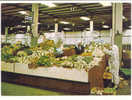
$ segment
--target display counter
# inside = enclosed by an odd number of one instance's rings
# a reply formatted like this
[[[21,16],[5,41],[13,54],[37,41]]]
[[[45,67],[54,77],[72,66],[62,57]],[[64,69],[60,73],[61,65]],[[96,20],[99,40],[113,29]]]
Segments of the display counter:
[[[10,72],[14,72],[15,67],[15,63],[7,63],[2,61],[1,64],[1,70],[4,71]]]
[[[98,66],[95,66],[88,71],[83,70],[79,70],[74,68],[71,69],[67,68],[52,66],[54,67],[39,67],[35,69],[29,69],[27,64],[22,64],[18,63],[12,64],[4,64],[6,63],[2,62],[2,80],[5,81],[21,84],[33,86],[58,91],[73,93],[80,94],[89,94],[90,89],[94,87],[99,87],[103,88],[103,75],[106,64],[106,59],[104,56],[103,59],[100,61]],[[12,66],[7,66],[7,65],[11,65]]]

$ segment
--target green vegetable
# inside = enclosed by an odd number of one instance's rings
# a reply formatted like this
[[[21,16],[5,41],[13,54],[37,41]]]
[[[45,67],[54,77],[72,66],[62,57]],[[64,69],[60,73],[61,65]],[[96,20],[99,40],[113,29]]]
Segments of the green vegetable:
[[[77,61],[77,55],[72,55],[74,56],[71,56],[72,61]]]
[[[38,61],[37,64],[37,65],[42,66],[48,66],[48,67],[52,65],[51,60],[48,56],[41,56]]]
[[[38,45],[37,40],[38,42],[38,37],[32,37],[31,40],[31,44],[30,42],[31,46],[32,47],[36,47]]]
[[[28,49],[24,49],[24,50],[27,54],[28,55],[32,55],[33,52],[32,51]]]
[[[112,93],[116,92],[116,89],[112,88],[104,88],[104,93]]]
[[[93,57],[91,56],[87,56],[82,59],[88,64],[93,60]]]
[[[12,56],[13,58],[13,49],[10,48],[10,46],[5,46],[2,48],[1,57],[2,61],[10,62],[9,61],[9,60]]]
[[[10,59],[9,57],[9,62],[13,63],[18,62],[18,58],[16,57],[11,57]]]
[[[21,56],[27,56],[27,53],[24,51],[18,51],[17,56],[23,57]]]
[[[63,42],[60,38],[55,45],[56,48],[59,48]]]

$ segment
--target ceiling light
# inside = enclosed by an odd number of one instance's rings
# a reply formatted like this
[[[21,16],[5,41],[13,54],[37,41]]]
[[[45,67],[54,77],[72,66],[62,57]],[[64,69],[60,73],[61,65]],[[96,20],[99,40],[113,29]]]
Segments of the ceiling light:
[[[109,26],[108,25],[104,25],[101,27],[105,28],[109,28]]]
[[[19,11],[18,13],[25,15],[28,13],[25,11]]]
[[[69,22],[61,21],[60,22],[60,23],[65,24],[69,24]]]
[[[80,19],[85,20],[90,20],[90,18],[88,17],[80,17]]]
[[[72,30],[69,28],[62,28],[65,30]]]
[[[49,30],[50,32],[54,32],[56,30]]]
[[[50,2],[45,2],[40,4],[43,4],[49,7],[56,7],[56,5]]]
[[[113,5],[109,2],[100,2],[101,5],[105,7],[105,6],[109,6]]]

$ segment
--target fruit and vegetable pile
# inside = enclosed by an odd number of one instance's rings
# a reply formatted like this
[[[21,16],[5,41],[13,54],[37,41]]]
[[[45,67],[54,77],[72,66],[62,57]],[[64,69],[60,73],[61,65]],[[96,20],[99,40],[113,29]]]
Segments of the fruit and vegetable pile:
[[[91,92],[92,95],[116,95],[116,89],[114,88],[103,88],[97,87],[93,87],[90,92]]]
[[[105,54],[103,51],[103,49],[105,46],[95,43],[94,42],[89,45],[86,46],[84,51],[83,53],[78,55],[76,54],[70,56],[66,56],[56,57],[56,48],[57,48],[62,45],[60,44],[63,42],[59,41],[56,43],[52,40],[50,40],[46,39],[46,40],[34,47],[30,46],[23,45],[20,41],[19,43],[19,41],[14,44],[10,45],[6,45],[6,43],[2,48],[2,53],[1,51],[2,57],[2,61],[13,63],[19,63],[32,65],[36,66],[35,68],[39,67],[39,66],[43,67],[60,66],[67,68],[71,68],[84,69],[87,71],[91,68],[95,66],[96,65],[98,65],[101,60],[101,57],[105,55]],[[74,47],[75,46],[71,47],[74,48]]]

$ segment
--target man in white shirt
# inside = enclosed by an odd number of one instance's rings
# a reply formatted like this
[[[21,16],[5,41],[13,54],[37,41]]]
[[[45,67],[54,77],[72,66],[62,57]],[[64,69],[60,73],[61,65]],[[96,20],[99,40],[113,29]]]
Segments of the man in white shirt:
[[[112,45],[111,48],[111,50],[105,50],[103,51],[110,55],[110,57],[108,61],[110,69],[110,71],[112,74],[112,81],[115,85],[115,88],[117,88],[119,84],[120,79],[119,74],[120,61],[119,60],[119,50],[117,46],[118,45]]]

